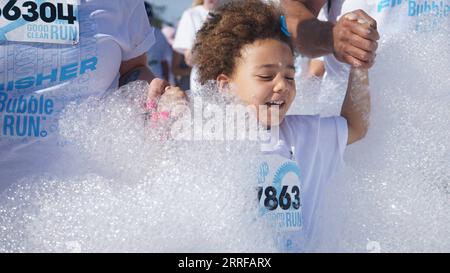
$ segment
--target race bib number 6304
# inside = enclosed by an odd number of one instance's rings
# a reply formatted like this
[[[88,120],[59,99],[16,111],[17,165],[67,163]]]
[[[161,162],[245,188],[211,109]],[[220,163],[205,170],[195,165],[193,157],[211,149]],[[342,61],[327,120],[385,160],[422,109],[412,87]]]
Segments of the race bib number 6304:
[[[77,44],[79,40],[78,4],[80,0],[54,0],[50,1],[38,0],[33,1],[25,0],[0,0],[0,41],[9,41],[39,43],[64,44]]]

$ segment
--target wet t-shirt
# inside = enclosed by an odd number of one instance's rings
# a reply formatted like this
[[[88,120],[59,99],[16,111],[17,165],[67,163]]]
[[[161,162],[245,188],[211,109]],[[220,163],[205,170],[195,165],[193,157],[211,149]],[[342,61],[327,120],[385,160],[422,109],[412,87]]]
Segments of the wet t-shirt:
[[[55,7],[45,7],[48,13],[25,21],[23,16],[17,19],[0,17],[0,192],[23,176],[45,172],[50,163],[56,160],[58,155],[65,145],[58,137],[58,117],[65,106],[72,102],[78,102],[90,96],[102,96],[107,90],[118,88],[119,70],[122,62],[135,58],[147,52],[154,42],[154,35],[146,14],[143,1],[137,0],[60,0],[51,2]],[[45,1],[34,1],[38,9]],[[75,2],[71,9],[66,8],[67,2]],[[78,24],[66,24],[71,17]],[[8,1],[0,0],[0,10]],[[24,14],[31,16],[26,10],[31,7],[22,8]],[[51,22],[47,24],[42,23],[41,17]],[[15,4],[19,7],[25,1],[19,1]],[[55,12],[54,17],[50,11]],[[21,33],[21,29],[27,32]]]

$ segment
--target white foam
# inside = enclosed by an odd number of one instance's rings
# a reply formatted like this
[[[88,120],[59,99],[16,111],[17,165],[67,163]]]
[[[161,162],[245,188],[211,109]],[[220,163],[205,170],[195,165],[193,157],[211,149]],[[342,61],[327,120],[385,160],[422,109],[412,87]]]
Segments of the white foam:
[[[74,151],[66,155],[68,163],[64,165],[66,175],[26,178],[6,193],[0,214],[0,251],[43,252],[216,252],[271,252],[275,250],[271,228],[258,215],[258,207],[256,187],[256,169],[260,154],[257,143],[243,141],[234,143],[162,141],[157,130],[144,130],[142,114],[139,106],[143,101],[142,96],[135,94],[144,91],[146,86],[134,83],[101,100],[93,98],[80,105],[73,105],[68,108],[60,124],[62,133],[74,146]],[[126,93],[129,99],[122,99]]]
[[[143,91],[144,86],[129,86],[121,90],[130,95],[128,103],[121,98],[123,94],[116,93],[100,103],[94,99],[69,109],[61,124],[62,132],[76,147],[67,157],[63,166],[65,175],[28,178],[6,192],[0,207],[0,251],[101,252],[135,252],[274,251],[271,231],[262,220],[256,217],[257,207],[255,190],[256,174],[252,169],[259,160],[259,148],[252,143],[242,142],[225,145],[214,142],[193,142],[185,143],[161,142],[158,134],[143,130],[142,114],[137,106],[144,98],[134,93]],[[391,252],[450,251],[450,143],[448,139],[450,130],[450,45],[447,32],[435,32],[416,36],[383,37],[376,66],[371,72],[373,110],[370,131],[366,139],[348,149],[346,157],[348,167],[329,189],[319,217],[316,243],[310,251],[372,251]],[[301,113],[323,112],[328,113],[334,111],[344,94],[336,88],[340,83],[324,86],[320,93],[315,89],[320,83],[316,80],[307,88],[303,87],[299,99],[305,98]]]
[[[450,144],[449,140],[450,124],[450,50],[449,32],[445,31],[422,34],[414,33],[410,35],[391,37],[383,37],[378,56],[377,64],[371,72],[372,115],[370,132],[364,140],[348,148],[346,156],[347,168],[340,178],[336,180],[325,198],[328,203],[321,215],[322,236],[314,251],[364,252],[368,251],[393,252],[450,252]]]

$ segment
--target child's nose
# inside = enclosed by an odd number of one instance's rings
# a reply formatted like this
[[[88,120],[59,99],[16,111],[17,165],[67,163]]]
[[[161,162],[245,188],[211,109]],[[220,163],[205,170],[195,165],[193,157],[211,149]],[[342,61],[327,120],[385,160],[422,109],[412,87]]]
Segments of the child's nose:
[[[275,83],[274,90],[272,90],[276,93],[283,93],[287,91],[288,91],[288,86],[287,79],[281,76],[278,76]]]

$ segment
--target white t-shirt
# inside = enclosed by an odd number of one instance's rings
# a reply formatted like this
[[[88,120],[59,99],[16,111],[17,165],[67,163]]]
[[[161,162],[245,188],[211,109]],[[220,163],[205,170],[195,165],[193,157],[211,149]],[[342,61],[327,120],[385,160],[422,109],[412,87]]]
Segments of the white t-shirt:
[[[163,71],[161,63],[164,61],[167,61],[169,68],[169,75],[171,74],[170,69],[172,57],[172,47],[168,42],[166,38],[158,28],[154,28],[155,38],[155,42],[148,52],[147,54],[148,60],[149,65],[154,75],[159,78],[164,78]]]
[[[204,23],[207,19],[209,12],[204,6],[200,5],[187,10],[184,12],[179,23],[174,42],[173,49],[183,55],[186,49],[191,50],[195,43],[196,34],[200,30]],[[190,79],[190,89],[194,92],[200,91],[201,87],[197,79],[198,78],[197,74],[198,72],[195,66],[191,72]]]
[[[315,220],[315,212],[321,200],[322,193],[327,184],[343,164],[343,155],[347,145],[348,135],[347,121],[341,117],[320,118],[320,116],[287,116],[279,128],[279,137],[277,141],[272,141],[270,145],[263,144],[262,150],[267,155],[268,161],[261,164],[259,171],[259,195],[262,215],[266,215],[273,218],[280,233],[280,250],[284,252],[301,252],[306,250],[313,235]],[[291,160],[286,161],[276,170],[270,170],[271,161],[281,161],[278,155]]]
[[[110,89],[117,88],[121,63],[146,53],[154,42],[154,34],[148,20],[142,0],[82,0],[79,7],[80,41],[75,45],[63,45],[36,43],[23,43],[0,41],[0,192],[23,176],[45,172],[48,165],[57,159],[57,155],[65,145],[58,137],[58,117],[63,108],[71,102],[82,100],[92,95],[100,96]]]
[[[192,49],[194,45],[195,41],[196,33],[200,30],[207,18],[209,11],[201,5],[194,7],[189,9],[184,12],[180,20],[176,34],[175,39],[173,46],[174,50],[182,54],[184,54],[185,49]]]

